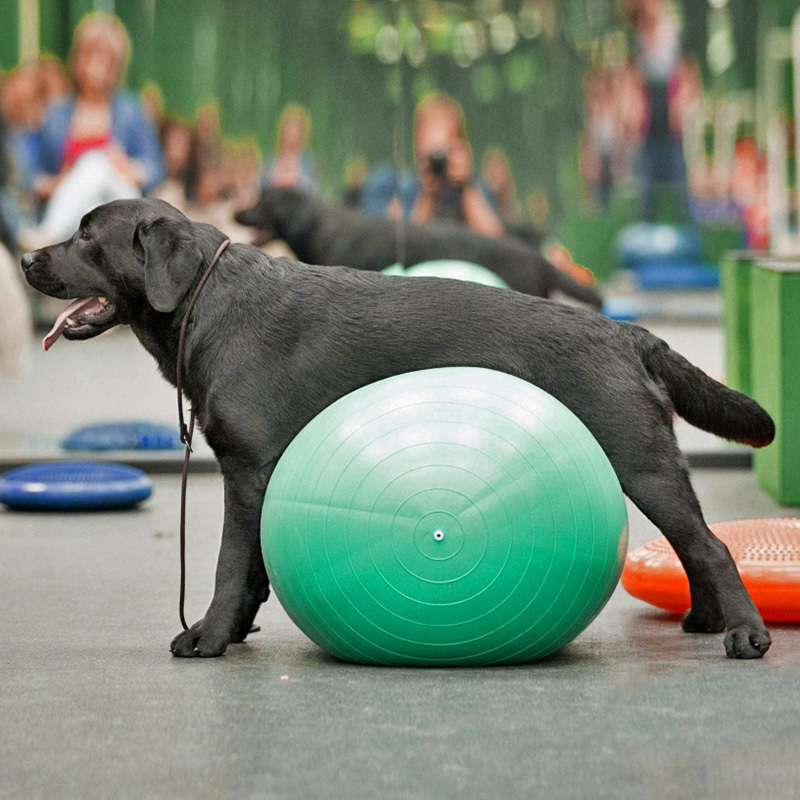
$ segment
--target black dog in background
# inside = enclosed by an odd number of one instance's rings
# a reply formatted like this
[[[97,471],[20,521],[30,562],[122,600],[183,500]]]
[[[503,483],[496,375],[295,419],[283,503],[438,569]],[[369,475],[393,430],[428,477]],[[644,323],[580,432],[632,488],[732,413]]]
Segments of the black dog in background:
[[[529,381],[555,396],[583,421],[606,452],[626,493],[670,541],[689,575],[692,606],[682,622],[686,632],[717,632],[726,627],[725,646],[728,657],[758,658],[770,647],[770,638],[727,549],[706,526],[673,432],[672,411],[704,430],[756,446],[768,445],[775,433],[772,419],[755,401],[718,383],[641,327],[612,321],[593,311],[456,280],[394,277],[345,268],[309,266],[284,258],[274,259],[250,245],[228,246],[202,289],[188,325],[183,369],[185,390],[221,466],[225,488],[225,516],[214,598],[204,618],[191,630],[180,633],[171,644],[175,656],[218,656],[231,642],[243,641],[269,588],[260,546],[260,521],[265,490],[278,458],[303,426],[334,401],[357,388],[393,375],[433,367],[470,366],[496,369]],[[21,262],[29,284],[46,294],[64,299],[79,297],[48,338],[88,339],[117,324],[128,324],[174,385],[179,328],[193,290],[225,235],[210,225],[194,223],[161,200],[131,200],[108,203],[87,214],[72,240],[24,255]]]
[[[569,276],[552,265],[531,246],[512,236],[488,237],[456,223],[434,222],[423,225],[396,222],[385,218],[368,216],[346,207],[331,205],[304,191],[293,187],[272,187],[263,190],[255,207],[235,213],[236,222],[262,231],[261,245],[273,239],[283,239],[302,262],[328,266],[342,265],[362,270],[379,271],[402,260],[404,267],[439,259],[460,259],[483,266],[502,278],[511,288],[529,295],[548,298],[557,290],[595,308],[601,308],[602,300],[595,290],[577,283]]]

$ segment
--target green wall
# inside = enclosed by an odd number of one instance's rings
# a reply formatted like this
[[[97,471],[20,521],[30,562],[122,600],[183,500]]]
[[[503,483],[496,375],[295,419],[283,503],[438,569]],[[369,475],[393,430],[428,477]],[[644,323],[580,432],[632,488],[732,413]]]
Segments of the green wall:
[[[151,78],[161,87],[167,108],[183,116],[191,116],[197,106],[216,100],[224,132],[234,135],[253,133],[264,150],[271,151],[280,110],[287,102],[300,102],[309,109],[313,122],[312,141],[325,179],[336,181],[347,154],[360,151],[372,159],[382,153],[381,138],[375,134],[386,130],[387,103],[383,98],[380,70],[365,69],[365,63],[347,51],[346,31],[342,24],[343,3],[300,0],[294,3],[264,3],[259,0],[237,0],[223,5],[215,0],[174,0],[156,4]]]
[[[0,70],[6,71],[12,69],[18,64],[19,58],[19,9],[18,0],[0,0]]]
[[[463,105],[477,162],[489,147],[500,146],[507,152],[522,199],[535,188],[546,191],[555,214],[571,210],[578,201],[577,139],[583,125],[582,76],[601,37],[612,29],[631,37],[618,18],[616,0],[557,0],[557,35],[520,42],[509,56],[485,55],[467,69],[458,66],[450,55],[430,55],[420,67],[386,67],[372,54],[358,55],[350,49],[348,24],[352,0],[40,0],[41,49],[66,58],[74,25],[92,8],[113,8],[130,31],[134,51],[126,79],[133,90],[153,82],[160,87],[167,111],[191,119],[200,105],[217,102],[224,134],[236,137],[253,136],[266,154],[271,152],[280,110],[289,101],[307,106],[313,120],[312,145],[325,186],[332,191],[340,187],[344,164],[350,155],[362,155],[370,165],[393,160],[395,138],[403,143],[402,161],[409,165],[413,106],[426,90],[437,89],[453,95]],[[739,60],[712,89],[751,88],[755,85],[755,20],[764,11],[775,25],[785,23],[798,3],[794,0],[729,0]],[[706,0],[680,0],[685,20],[685,44],[696,56],[708,79],[705,53],[709,7]],[[18,0],[0,0],[0,65],[7,69],[18,63]],[[403,3],[387,0],[364,0],[396,16]],[[419,7],[416,0],[405,3],[411,17]],[[505,7],[513,10],[519,0],[506,0]]]

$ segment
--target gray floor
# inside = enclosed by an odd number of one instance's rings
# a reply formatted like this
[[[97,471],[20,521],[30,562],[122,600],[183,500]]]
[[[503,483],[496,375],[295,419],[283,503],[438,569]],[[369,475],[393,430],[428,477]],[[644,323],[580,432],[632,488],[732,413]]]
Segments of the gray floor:
[[[675,618],[649,609],[619,588],[602,614],[573,644],[546,662],[517,668],[421,670],[358,667],[330,660],[295,628],[274,599],[261,612],[262,631],[217,661],[173,660],[166,647],[176,632],[178,479],[158,477],[153,498],[139,512],[66,516],[0,513],[2,612],[0,616],[0,797],[162,797],[403,798],[796,797],[800,779],[800,629],[773,628],[774,646],[762,662],[731,662],[724,658],[721,636],[684,636]],[[191,483],[188,608],[195,617],[210,597],[221,512],[221,485],[217,476],[196,476]],[[749,472],[700,471],[694,478],[709,520],[784,513],[756,488]],[[631,546],[655,535],[651,525],[631,509]]]
[[[731,662],[724,658],[721,636],[683,636],[676,620],[629,597],[620,587],[603,613],[576,641],[548,661],[515,669],[405,670],[351,666],[327,658],[293,626],[274,599],[260,615],[263,631],[216,661],[173,660],[167,646],[176,631],[178,477],[160,477],[153,498],[140,511],[114,514],[50,515],[0,513],[0,797],[43,797],[485,798],[723,798],[798,797],[800,781],[800,627],[772,627],[774,646],[762,662]],[[148,357],[122,332],[80,346],[63,342],[50,354],[37,356],[29,378],[0,386],[0,451],[49,452],[68,428],[94,419],[133,416],[173,421],[174,398]],[[219,476],[194,476],[190,488],[188,609],[199,617],[210,597],[223,506]],[[748,471],[696,471],[695,484],[709,520],[792,514],[761,493]],[[706,324],[693,327],[651,326],[709,372],[721,372],[721,346],[717,328]],[[656,533],[637,511],[631,508],[631,546],[638,546]],[[687,429],[681,431],[683,445],[706,446]]]

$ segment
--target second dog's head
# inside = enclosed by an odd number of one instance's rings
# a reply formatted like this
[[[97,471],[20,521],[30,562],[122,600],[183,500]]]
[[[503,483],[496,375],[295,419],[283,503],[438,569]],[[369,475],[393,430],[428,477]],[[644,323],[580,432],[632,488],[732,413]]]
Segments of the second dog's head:
[[[276,239],[291,240],[293,232],[297,231],[306,218],[308,210],[312,207],[314,200],[308,193],[295,187],[267,187],[262,190],[258,200],[253,207],[235,212],[235,218],[238,223],[258,230],[258,235],[254,244],[259,246]]]
[[[169,204],[157,199],[115,201],[98,207],[84,216],[77,232],[67,241],[25,254],[20,261],[28,284],[47,295],[63,299],[73,299],[44,340],[45,350],[63,334],[66,339],[89,339],[118,324],[131,322],[147,308],[166,314],[176,310],[197,278],[201,268],[224,238],[223,234],[211,226],[194,223]]]

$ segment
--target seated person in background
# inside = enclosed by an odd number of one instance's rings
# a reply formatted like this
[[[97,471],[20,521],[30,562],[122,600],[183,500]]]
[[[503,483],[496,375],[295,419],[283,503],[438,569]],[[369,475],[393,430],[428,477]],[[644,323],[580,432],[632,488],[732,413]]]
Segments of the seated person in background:
[[[16,226],[18,212],[10,186],[12,177],[12,163],[7,151],[8,135],[6,130],[7,124],[4,118],[0,116],[0,247],[4,247],[10,254],[16,254],[18,249],[16,240],[17,234]]]
[[[38,161],[38,131],[43,121],[47,103],[41,78],[39,67],[36,63],[29,63],[21,66],[12,72],[3,80],[0,98],[0,106],[6,129],[5,134],[6,144],[16,173],[16,177],[21,187],[31,186]]]
[[[310,130],[310,120],[307,111],[300,105],[288,105],[282,113],[278,128],[274,159],[265,170],[262,177],[262,186],[293,186],[314,192],[318,191],[319,185],[313,158],[307,147]]]
[[[482,172],[483,184],[489,195],[506,232],[521,239],[539,251],[544,241],[544,232],[522,217],[522,209],[517,199],[515,182],[505,153],[498,148],[488,150],[483,161]]]
[[[252,206],[257,200],[260,191],[259,184],[259,178],[261,170],[261,158],[258,146],[253,139],[236,147],[230,159],[230,181],[229,194],[232,214],[235,209]]]
[[[140,90],[140,98],[142,107],[147,116],[151,121],[155,129],[159,132],[159,136],[163,139],[164,127],[169,120],[165,114],[162,94],[160,89],[155,83],[148,83]]]
[[[185,213],[190,202],[194,200],[194,190],[196,183],[197,162],[193,128],[177,118],[170,118],[163,119],[161,130],[161,147],[163,151],[166,179],[152,194],[156,197],[164,200]]]
[[[414,202],[418,188],[416,179],[407,173],[401,175],[390,162],[382,162],[368,171],[359,190],[359,210],[371,216],[389,216],[397,220],[402,216],[407,219]]]
[[[22,372],[29,362],[31,350],[32,324],[30,304],[22,280],[22,276],[17,259],[18,255],[15,236],[12,230],[14,222],[7,219],[7,208],[4,198],[8,189],[8,182],[11,173],[10,162],[6,152],[6,140],[3,122],[0,118],[0,375],[14,376]]]
[[[57,60],[53,58],[47,58],[40,61],[23,64],[5,77],[0,88],[0,109],[4,123],[3,145],[7,155],[7,173],[1,198],[5,220],[13,229],[15,238],[19,227],[29,227],[35,224],[37,204],[33,189],[33,185],[38,163],[39,131],[44,119],[46,110],[52,100],[63,96],[68,90],[66,79]]]
[[[503,224],[489,202],[486,192],[474,182],[472,157],[466,137],[464,117],[460,107],[453,99],[441,94],[434,94],[424,99],[417,107],[414,129],[414,148],[417,179],[418,183],[410,213],[411,222],[424,223],[433,219],[461,222],[484,235],[498,236],[503,233]],[[400,199],[395,198],[389,206],[389,216],[397,218],[404,212]]]
[[[345,164],[344,179],[345,188],[341,201],[344,206],[355,209],[359,209],[362,205],[364,185],[367,177],[367,168],[365,159],[361,156],[351,156]]]
[[[138,100],[118,89],[129,56],[129,41],[124,26],[117,18],[104,15],[90,15],[75,30],[70,67],[75,92],[71,97],[52,106],[41,129],[39,143],[39,172],[33,185],[39,197],[46,205],[41,225],[34,237],[38,246],[46,239],[57,240],[72,235],[83,215],[97,205],[115,199],[140,197],[162,182],[164,175],[163,163],[156,132]]]
[[[176,118],[164,118],[161,128],[161,142],[168,177],[151,195],[166,201],[194,220],[210,223],[222,230],[235,242],[249,242],[252,238],[251,232],[234,222],[233,213],[235,208],[252,205],[257,197],[259,179],[260,161],[257,149],[253,143],[240,144],[232,151],[223,146],[215,107],[206,107],[200,110],[196,124],[191,124]]]
[[[515,182],[506,155],[502,150],[495,148],[489,150],[484,157],[482,171],[483,182],[490,193],[496,210],[499,217],[506,228],[521,223],[521,210],[517,199]]]
[[[39,80],[41,85],[40,89],[44,104],[42,111],[46,111],[51,103],[68,95],[71,89],[70,81],[59,59],[52,55],[42,55],[36,64]]]

